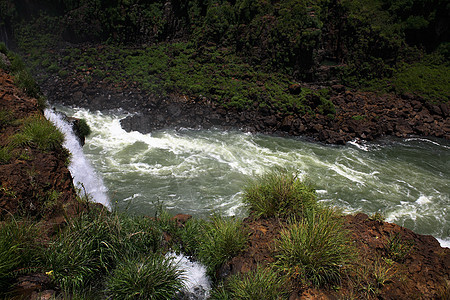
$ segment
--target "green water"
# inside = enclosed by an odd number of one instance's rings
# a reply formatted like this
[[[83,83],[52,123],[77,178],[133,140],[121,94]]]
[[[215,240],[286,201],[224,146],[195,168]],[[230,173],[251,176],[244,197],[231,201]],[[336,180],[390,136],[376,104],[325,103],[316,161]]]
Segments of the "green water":
[[[402,225],[422,234],[432,234],[447,246],[450,240],[450,180],[450,141],[413,138],[409,139],[389,139],[361,145],[350,143],[345,146],[331,146],[308,142],[300,139],[248,134],[236,131],[202,130],[164,130],[145,135],[137,132],[125,132],[118,121],[125,116],[118,113],[104,114],[77,109],[67,111],[72,115],[86,119],[93,131],[84,148],[84,153],[104,180],[111,203],[120,209],[127,209],[133,213],[153,215],[158,206],[163,206],[172,213],[184,213],[205,217],[215,213],[244,216],[246,211],[242,204],[242,189],[248,181],[258,175],[277,167],[292,169],[315,185],[320,201],[343,208],[345,212],[382,213],[388,221]]]

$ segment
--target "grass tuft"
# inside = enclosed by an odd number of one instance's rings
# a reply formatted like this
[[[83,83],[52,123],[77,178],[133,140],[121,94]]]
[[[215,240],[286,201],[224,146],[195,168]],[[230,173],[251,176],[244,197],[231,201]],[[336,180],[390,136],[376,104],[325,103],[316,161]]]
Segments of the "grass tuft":
[[[215,291],[215,298],[222,299],[262,299],[273,300],[285,298],[289,292],[287,288],[287,279],[272,268],[258,266],[257,269],[244,274],[238,274],[231,276],[223,288]]]
[[[125,255],[151,254],[160,247],[161,235],[152,220],[142,217],[134,217],[122,214],[93,210],[83,214],[69,225],[67,229],[61,234],[57,240],[50,245],[47,256],[47,265],[53,272],[56,283],[65,291],[76,291],[85,290],[90,286],[101,281],[100,278],[110,271],[115,268],[117,262]]]
[[[410,253],[414,244],[411,241],[403,240],[399,233],[396,234],[390,237],[386,246],[387,256],[388,258],[400,263],[402,263]]]
[[[234,218],[229,218],[217,216],[213,216],[210,221],[192,219],[188,221],[178,234],[183,245],[183,252],[194,257],[195,257],[207,267],[207,274],[214,279],[216,270],[224,263],[244,249],[246,245],[248,237],[247,233],[243,228],[242,221]]]
[[[183,282],[183,272],[179,270],[172,260],[165,257],[159,254],[154,254],[147,257],[127,258],[120,262],[109,277],[107,281],[107,292],[112,299],[171,299],[184,287]]]
[[[0,165],[8,163],[11,159],[12,157],[12,153],[10,148],[8,147],[1,147],[0,145]]]
[[[42,116],[37,115],[26,119],[24,125],[20,132],[12,137],[12,146],[17,147],[26,145],[29,146],[34,146],[42,150],[55,150],[59,148],[62,144],[64,140],[64,135],[49,121]]]
[[[300,180],[296,174],[289,173],[285,171],[275,171],[261,176],[256,180],[246,187],[244,197],[244,202],[249,206],[250,210],[258,216],[266,217],[270,217],[274,216],[278,217],[301,216],[307,210],[315,207],[317,203],[315,190],[308,184]]]
[[[37,232],[33,226],[23,222],[20,223],[13,219],[4,223],[0,224],[0,295],[8,290],[12,280],[20,270],[20,268],[27,266],[30,267],[32,262],[36,262],[36,254],[38,251],[34,239],[37,235]]]
[[[198,254],[200,261],[206,265],[208,276],[215,277],[215,271],[225,262],[243,250],[247,242],[248,235],[242,227],[242,221],[233,218],[229,218],[214,216],[211,220],[211,222],[205,223],[205,228],[204,235],[201,242]]]
[[[282,270],[287,272],[294,280],[299,281],[307,280],[316,286],[339,282],[341,277],[340,272],[341,268],[350,262],[352,258],[352,253],[349,236],[348,232],[344,229],[340,220],[332,209],[325,209],[309,211],[301,221],[293,221],[281,234],[280,238],[276,241],[277,257],[277,264]]]

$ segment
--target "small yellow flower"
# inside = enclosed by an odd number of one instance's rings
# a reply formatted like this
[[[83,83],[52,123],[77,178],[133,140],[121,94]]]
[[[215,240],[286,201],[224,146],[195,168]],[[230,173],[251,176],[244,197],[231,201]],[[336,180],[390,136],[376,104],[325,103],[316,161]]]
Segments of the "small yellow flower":
[[[45,274],[51,277],[53,276],[53,270],[51,270],[45,273]]]

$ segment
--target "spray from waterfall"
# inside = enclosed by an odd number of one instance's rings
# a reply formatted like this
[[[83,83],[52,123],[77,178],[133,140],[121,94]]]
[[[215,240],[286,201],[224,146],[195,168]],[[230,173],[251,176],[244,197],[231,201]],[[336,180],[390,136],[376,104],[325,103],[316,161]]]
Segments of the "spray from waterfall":
[[[85,156],[79,142],[72,129],[72,126],[64,119],[62,115],[50,109],[46,109],[44,113],[47,119],[49,120],[64,134],[65,138],[63,145],[72,155],[70,164],[68,168],[72,175],[75,186],[83,193],[85,193],[91,197],[94,202],[100,203],[109,209],[111,208],[110,202],[107,193],[107,189],[104,184],[102,178],[97,174],[92,166]]]

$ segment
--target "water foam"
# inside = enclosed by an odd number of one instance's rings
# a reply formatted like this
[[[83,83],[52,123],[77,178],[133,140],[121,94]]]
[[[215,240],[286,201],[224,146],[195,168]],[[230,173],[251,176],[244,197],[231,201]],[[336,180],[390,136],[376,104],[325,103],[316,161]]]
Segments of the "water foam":
[[[351,213],[362,211],[368,214],[382,212],[389,220],[424,234],[432,234],[443,239],[449,238],[449,233],[443,229],[450,227],[449,194],[448,181],[450,166],[446,141],[432,143],[415,140],[389,140],[378,143],[364,143],[363,148],[354,145],[330,147],[293,139],[228,131],[206,130],[165,130],[144,134],[137,132],[125,132],[120,125],[120,121],[125,115],[120,113],[104,114],[77,109],[74,116],[86,119],[94,131],[84,148],[86,154],[104,178],[113,200],[137,213],[152,214],[152,206],[156,201],[169,208],[172,213],[188,213],[200,216],[207,216],[214,212],[229,215],[246,213],[242,203],[242,188],[252,178],[274,168],[288,168],[299,173],[301,178],[305,178],[317,186],[319,200],[332,205],[336,205]]]
[[[47,119],[49,120],[64,134],[65,138],[63,145],[71,154],[71,160],[68,168],[72,175],[75,186],[79,188],[82,193],[86,193],[91,196],[93,201],[101,204],[110,209],[110,203],[107,194],[106,195],[107,190],[100,176],[97,175],[92,166],[85,156],[77,138],[73,132],[71,125],[63,119],[62,115],[50,109],[45,109],[44,113]]]
[[[206,267],[203,265],[195,261],[191,261],[190,259],[185,256],[181,254],[177,254],[170,252],[166,254],[166,256],[173,259],[173,263],[175,263],[180,270],[184,271],[186,276],[184,281],[185,287],[184,295],[183,299],[208,299],[211,288],[209,279],[206,274]]]

